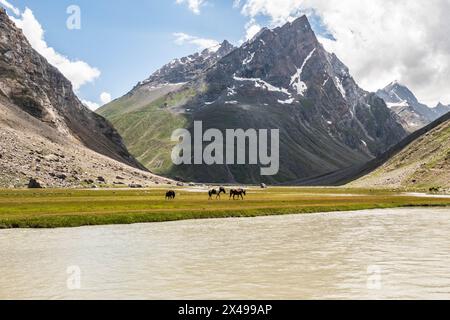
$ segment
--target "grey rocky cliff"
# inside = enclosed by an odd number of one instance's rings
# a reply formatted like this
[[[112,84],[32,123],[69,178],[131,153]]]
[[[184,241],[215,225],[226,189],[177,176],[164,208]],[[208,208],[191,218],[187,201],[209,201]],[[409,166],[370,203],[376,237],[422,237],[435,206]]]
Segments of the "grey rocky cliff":
[[[43,57],[33,49],[23,34],[9,18],[2,8],[0,14],[0,95],[7,98],[11,102],[35,118],[54,128],[66,137],[106,156],[137,168],[144,169],[128,152],[120,136],[108,121],[99,115],[91,111],[82,104],[74,93],[70,82],[54,67]]]

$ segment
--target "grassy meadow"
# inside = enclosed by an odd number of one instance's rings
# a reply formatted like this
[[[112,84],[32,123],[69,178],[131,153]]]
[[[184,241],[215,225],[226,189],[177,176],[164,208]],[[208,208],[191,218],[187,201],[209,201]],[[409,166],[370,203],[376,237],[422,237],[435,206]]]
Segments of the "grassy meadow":
[[[450,199],[408,196],[397,192],[374,190],[323,188],[291,188],[249,189],[245,200],[229,200],[228,196],[222,195],[222,200],[208,200],[207,191],[178,188],[176,200],[165,200],[166,189],[156,188],[154,189],[126,190],[113,189],[103,190],[0,190],[0,228],[43,228],[72,227],[92,225],[121,224],[172,221],[188,219],[222,218],[233,217],[251,217],[269,215],[298,214],[383,208],[423,206],[450,206]]]

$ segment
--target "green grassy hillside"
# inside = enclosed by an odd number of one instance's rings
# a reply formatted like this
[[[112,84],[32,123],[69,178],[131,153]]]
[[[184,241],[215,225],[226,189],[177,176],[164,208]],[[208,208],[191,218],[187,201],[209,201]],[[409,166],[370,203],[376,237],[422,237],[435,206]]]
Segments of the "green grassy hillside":
[[[109,107],[104,108],[100,113],[108,118],[120,133],[124,140],[129,150],[140,162],[154,173],[163,174],[167,174],[172,167],[171,156],[172,148],[176,145],[170,139],[173,131],[177,129],[186,127],[189,121],[188,116],[174,112],[170,109],[184,102],[195,94],[191,89],[187,89],[168,94],[155,100],[150,103],[135,110],[128,110],[124,107],[137,100],[133,97],[129,100],[122,98],[119,105],[117,102]],[[122,114],[124,108],[126,113]]]
[[[98,113],[106,118],[110,118],[115,117],[126,114],[132,112],[138,111],[166,95],[181,88],[183,86],[178,84],[179,85],[168,85],[160,87],[150,89],[144,88],[137,88],[132,91],[126,95],[120,98],[113,101],[97,110],[97,114]]]

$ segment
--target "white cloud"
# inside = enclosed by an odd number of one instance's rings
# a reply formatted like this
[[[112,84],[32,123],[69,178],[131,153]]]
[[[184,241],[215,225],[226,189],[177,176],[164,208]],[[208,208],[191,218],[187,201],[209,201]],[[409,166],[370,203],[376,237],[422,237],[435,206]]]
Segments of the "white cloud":
[[[93,111],[97,110],[97,109],[106,104],[107,104],[112,101],[112,98],[110,93],[106,92],[102,92],[99,97],[99,99],[100,103],[87,100],[82,100],[82,103],[86,106]]]
[[[299,11],[303,8],[301,6],[305,1],[303,0],[243,0],[239,2],[242,4],[242,13],[247,16],[255,17],[259,15],[263,15],[271,17],[273,25],[278,25],[284,23],[294,16],[297,16]]]
[[[101,72],[96,68],[92,67],[84,61],[78,60],[71,60],[65,56],[57,52],[52,48],[48,46],[44,38],[44,31],[41,25],[34,16],[33,12],[27,7],[18,19],[11,17],[18,27],[22,29],[24,34],[34,49],[47,59],[49,63],[56,67],[63,75],[71,81],[75,90],[77,90],[83,85],[93,81],[100,76]]]
[[[219,45],[219,42],[215,40],[211,39],[200,38],[198,37],[189,35],[185,33],[174,33],[173,35],[175,38],[175,43],[178,45],[191,44],[196,46],[201,50],[213,47]]]
[[[337,41],[321,39],[327,49],[336,53],[343,62],[349,66],[355,78],[363,88],[373,91],[396,79],[410,87],[420,100],[430,105],[434,105],[439,101],[450,104],[450,43],[448,17],[450,6],[450,0],[430,0],[425,3],[420,0],[373,0],[369,1],[351,0],[241,0],[241,12],[251,19],[261,15],[270,17],[272,26],[279,25],[305,12],[313,11],[321,17],[324,23]]]
[[[196,14],[200,14],[200,9],[203,4],[206,3],[206,0],[176,0],[176,3],[179,4],[187,4],[189,8],[192,12]]]
[[[16,15],[19,16],[20,14],[20,10],[6,0],[0,0],[0,4],[4,6],[4,7],[8,9]]]
[[[246,31],[246,40],[250,40],[260,31],[262,27],[254,20],[256,19],[251,19],[246,25],[245,27]]]
[[[110,93],[104,92],[102,94],[101,92],[100,99],[101,103],[104,105],[112,101],[112,98]]]
[[[100,105],[97,103],[86,100],[82,100],[83,105],[84,105],[93,111],[97,110],[99,107],[100,109]]]

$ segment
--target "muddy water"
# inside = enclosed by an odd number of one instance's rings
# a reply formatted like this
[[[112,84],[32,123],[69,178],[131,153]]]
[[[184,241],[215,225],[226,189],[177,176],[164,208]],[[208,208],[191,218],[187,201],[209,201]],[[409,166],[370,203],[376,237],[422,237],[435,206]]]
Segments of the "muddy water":
[[[327,299],[370,299],[389,298],[398,299],[439,298],[450,299],[450,209],[442,208],[428,209],[396,209],[324,214],[217,220],[190,221],[122,226],[87,227],[71,229],[41,230],[0,230],[0,299],[103,299],[107,298],[130,299]]]

